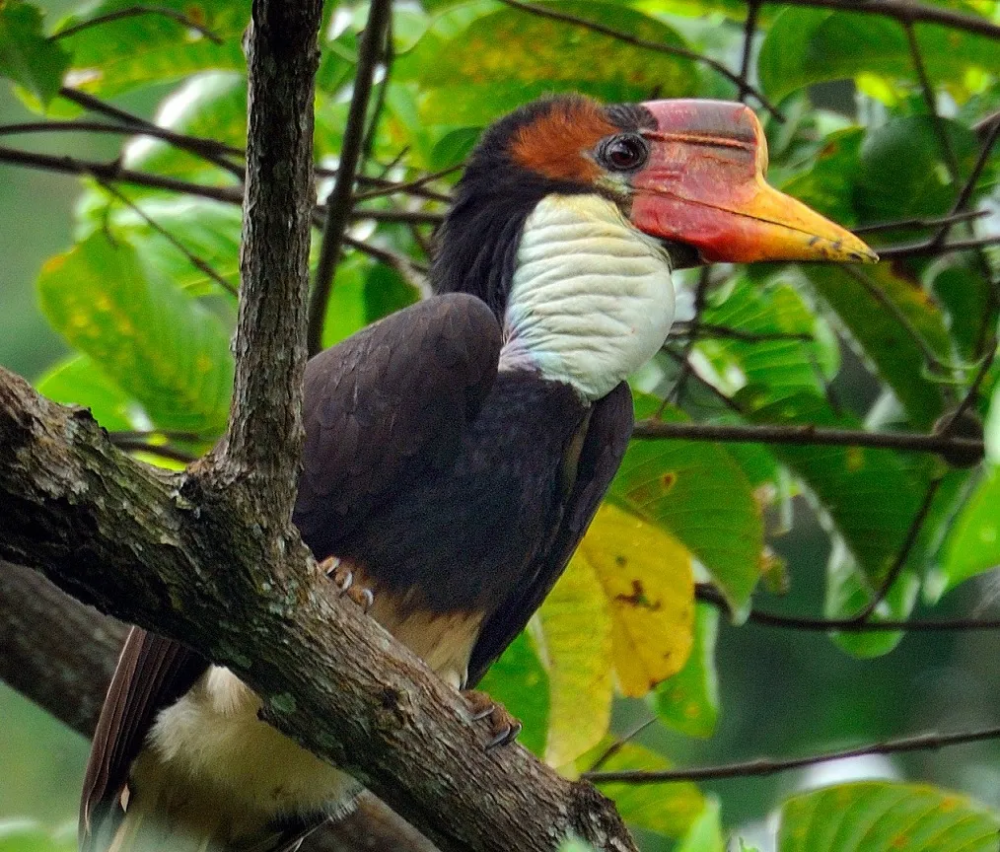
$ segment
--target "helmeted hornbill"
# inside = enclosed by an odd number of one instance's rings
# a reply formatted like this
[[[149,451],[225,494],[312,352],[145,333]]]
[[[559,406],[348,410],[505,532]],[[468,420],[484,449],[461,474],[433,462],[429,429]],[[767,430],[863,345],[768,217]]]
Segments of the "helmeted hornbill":
[[[765,184],[766,146],[757,117],[740,103],[668,101],[606,107],[574,95],[544,100],[522,108],[489,127],[471,158],[442,229],[431,276],[437,296],[390,316],[313,358],[307,368],[304,418],[307,436],[294,520],[317,559],[339,559],[339,577],[373,593],[372,615],[456,688],[472,687],[518,633],[564,569],[621,461],[632,427],[632,400],[624,378],[658,352],[673,319],[672,263],[695,260],[873,260],[874,254],[853,235]],[[257,719],[260,700],[233,675],[174,642],[134,629],[126,643],[97,728],[83,795],[80,838],[83,850],[274,850],[288,845],[325,816],[347,811],[359,785]]]

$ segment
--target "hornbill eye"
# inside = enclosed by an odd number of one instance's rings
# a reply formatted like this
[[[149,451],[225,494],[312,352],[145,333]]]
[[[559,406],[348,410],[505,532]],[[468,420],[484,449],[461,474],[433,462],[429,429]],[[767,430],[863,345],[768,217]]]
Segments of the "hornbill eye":
[[[607,167],[617,171],[629,171],[640,167],[645,164],[648,154],[648,148],[645,142],[641,137],[629,134],[612,137],[606,141],[599,151],[599,157]]]

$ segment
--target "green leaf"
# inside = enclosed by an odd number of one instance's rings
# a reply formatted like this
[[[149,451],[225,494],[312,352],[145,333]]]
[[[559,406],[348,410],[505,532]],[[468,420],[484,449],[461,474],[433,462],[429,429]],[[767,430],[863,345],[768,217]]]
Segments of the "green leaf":
[[[841,541],[835,539],[827,568],[827,589],[824,605],[824,616],[830,620],[851,618],[862,612],[872,599],[873,584],[866,579]],[[903,570],[873,614],[869,617],[868,621],[904,620],[910,615],[916,603],[920,584],[912,570]],[[854,632],[848,631],[834,634],[834,642],[845,651],[860,658],[869,658],[890,653],[899,643],[905,634],[901,631]]]
[[[908,116],[892,120],[867,134],[862,147],[857,171],[854,175],[854,203],[861,223],[883,222],[912,217],[942,215],[948,213],[959,191],[948,175],[936,122],[929,116]],[[950,120],[940,119],[962,174],[970,173],[978,153],[979,145],[976,135],[968,128]],[[879,239],[873,241],[877,251]]]
[[[36,382],[37,391],[57,403],[86,406],[101,426],[108,430],[130,430],[136,428],[136,420],[144,416],[139,404],[122,391],[120,387],[105,375],[90,358],[84,355],[69,357],[52,368]]]
[[[868,781],[833,786],[792,797],[781,807],[778,837],[778,852],[995,852],[1000,821],[995,814],[963,795],[928,786],[876,781]]]
[[[803,272],[825,302],[830,305],[900,400],[913,426],[927,430],[943,412],[944,400],[941,384],[928,376],[926,368],[928,353],[943,363],[950,362],[951,344],[940,308],[918,282],[898,276],[889,265],[883,264],[869,270],[849,269],[811,264],[802,268]]]
[[[858,167],[862,142],[865,138],[865,129],[858,127],[851,127],[831,134],[822,140],[822,145],[812,155],[808,168],[798,170],[781,186],[782,190],[844,226],[852,224],[857,220],[850,186],[845,180],[845,175],[856,175]]]
[[[795,90],[824,81],[850,79],[861,72],[875,76],[917,82],[913,61],[905,30],[899,23],[886,17],[804,8],[788,8],[777,16],[767,33],[759,53],[757,67],[762,86],[771,99],[780,100]],[[922,25],[914,29],[929,78],[939,84],[948,81],[961,81],[969,69],[976,68],[995,73],[1000,70],[1000,60],[994,41],[988,38],[938,26]]]
[[[893,562],[919,507],[922,496],[912,470],[895,453],[858,447],[808,446],[783,445],[771,448],[775,455],[793,469],[808,485],[843,536],[858,565],[873,583],[882,578]],[[798,394],[777,402],[769,402],[769,389],[753,386],[742,389],[736,396],[737,403],[752,422],[817,425],[844,428],[861,428],[861,423],[851,417],[834,414],[825,399],[807,394]]]
[[[687,662],[682,670],[661,683],[654,691],[658,718],[668,726],[690,736],[707,737],[713,733],[719,712],[718,683],[715,664],[715,649],[719,616],[717,608],[700,603],[696,607],[694,643]]]
[[[987,461],[995,465],[1000,464],[1000,382],[997,383],[994,389],[984,428],[985,453]]]
[[[110,196],[101,188],[96,187],[85,193],[78,207],[79,239],[107,229],[113,238],[127,243],[133,247],[147,275],[169,281],[192,296],[218,295],[227,292],[214,277],[206,273],[189,255],[207,265],[235,292],[239,286],[239,248],[242,215],[240,207],[210,200],[172,195],[155,195],[137,200],[136,207],[159,227],[154,227],[133,208]]]
[[[8,0],[0,5],[0,75],[10,79],[22,86],[45,107],[56,94],[62,83],[63,75],[70,64],[70,58],[61,45],[46,38],[42,25],[42,13],[35,5],[17,0]]]
[[[156,427],[218,435],[226,423],[232,385],[233,367],[227,336],[219,320],[169,282],[155,276],[147,276],[133,248],[125,243],[112,244],[104,233],[96,233],[72,249],[47,261],[37,281],[42,308],[51,323],[70,343],[89,356],[113,380],[143,405]]]
[[[1000,566],[1000,471],[994,467],[989,470],[953,524],[945,544],[941,560],[929,579],[928,584],[935,596],[943,594],[971,578]]]
[[[79,88],[106,97],[145,86],[162,85],[198,71],[213,69],[244,71],[246,62],[241,47],[242,36],[248,22],[248,8],[243,0],[213,0],[209,3],[193,3],[188,0],[160,0],[156,8],[168,8],[205,27],[220,40],[219,44],[172,17],[153,13],[102,22],[61,39],[73,52],[73,66]],[[136,5],[130,0],[105,0],[86,7],[86,14],[73,15],[61,23],[61,30]]]
[[[349,255],[338,264],[326,314],[323,335],[323,348],[329,347],[347,338],[367,324],[366,281],[370,262],[357,254]]]
[[[422,87],[430,90],[424,107],[425,117],[460,125],[483,125],[508,110],[545,92],[573,90],[593,95],[611,103],[647,99],[651,91],[662,90],[676,97],[695,94],[698,72],[692,62],[627,44],[584,28],[506,8],[479,3],[440,16],[413,52],[398,61],[393,71],[402,79],[419,80]],[[669,26],[621,3],[593,2],[559,2],[557,10],[624,31],[638,38],[669,46],[685,47],[682,37]]]
[[[237,71],[209,71],[193,75],[162,100],[157,112],[157,120],[160,125],[179,134],[201,138],[242,149],[246,143],[247,103],[247,86],[244,74]],[[180,149],[164,140],[141,137],[127,147],[124,160],[126,167],[213,185],[238,185],[237,179],[198,156]],[[136,189],[129,187],[130,197]],[[232,157],[233,162],[238,163],[240,159]]]
[[[721,809],[719,803],[713,799],[707,799],[704,809],[684,836],[675,852],[726,852],[726,845],[721,824]]]
[[[52,833],[33,820],[14,818],[0,819],[0,852],[73,852],[77,846],[74,838],[66,832]]]
[[[610,497],[631,511],[660,525],[688,548],[705,566],[735,609],[743,607],[759,577],[759,561],[763,548],[763,523],[749,481],[731,456],[717,445],[701,442],[642,440],[631,443],[611,488]],[[660,401],[652,397],[636,394],[636,419],[652,416],[660,407]],[[664,421],[677,422],[686,419],[682,413],[668,405],[661,414]]]
[[[420,300],[420,293],[413,285],[406,281],[400,273],[386,265],[380,263],[372,266],[366,276],[364,293],[366,322],[370,323],[415,303]]]
[[[696,785],[690,782],[679,782],[666,785],[638,785],[613,782],[600,785],[601,792],[613,800],[621,816],[629,825],[674,838],[682,837],[689,830],[705,809],[705,799]],[[630,770],[663,771],[671,768],[671,763],[665,757],[642,746],[627,742],[600,766],[601,771],[621,771]]]
[[[591,565],[583,558],[576,555],[539,610],[539,623],[550,688],[550,707],[548,736],[545,749],[545,761],[557,767],[566,765],[598,744],[608,731],[613,697],[612,622],[609,603]]]
[[[506,649],[501,657],[489,670],[477,688],[485,692],[498,701],[524,725],[517,741],[540,758],[545,749],[550,703],[550,693],[548,676],[530,639],[530,630],[525,630]]]

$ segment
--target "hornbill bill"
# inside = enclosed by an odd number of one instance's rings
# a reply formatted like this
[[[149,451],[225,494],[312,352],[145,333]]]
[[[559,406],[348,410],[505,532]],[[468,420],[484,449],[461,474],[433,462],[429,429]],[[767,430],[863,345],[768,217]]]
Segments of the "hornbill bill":
[[[473,686],[525,625],[567,564],[619,465],[632,430],[632,400],[625,378],[660,349],[674,316],[671,266],[698,261],[808,260],[872,261],[875,255],[853,235],[764,183],[766,145],[758,119],[742,104],[705,101],[665,101],[604,107],[576,95],[529,104],[488,128],[471,158],[441,230],[431,277],[437,295],[378,322],[312,359],[306,372],[304,421],[307,435],[294,520],[318,560],[333,559],[340,582],[371,591],[370,614],[457,689]],[[320,820],[350,810],[359,785],[258,719],[259,700],[238,678],[173,641],[134,628],[124,648],[98,724],[83,792],[80,829],[82,850],[267,851],[288,847]]]

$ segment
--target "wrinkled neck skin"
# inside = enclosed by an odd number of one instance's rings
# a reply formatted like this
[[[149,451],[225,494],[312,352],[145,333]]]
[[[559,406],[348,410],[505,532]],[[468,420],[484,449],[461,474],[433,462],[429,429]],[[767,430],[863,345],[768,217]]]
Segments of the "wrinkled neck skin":
[[[585,400],[597,401],[654,356],[666,338],[674,316],[674,290],[671,282],[669,257],[660,243],[629,226],[614,203],[598,195],[551,195],[541,199],[527,219],[517,251],[514,274],[504,316],[504,345],[500,358],[500,370],[534,370],[547,379],[569,383]]]

